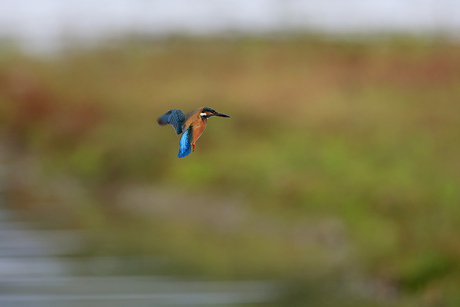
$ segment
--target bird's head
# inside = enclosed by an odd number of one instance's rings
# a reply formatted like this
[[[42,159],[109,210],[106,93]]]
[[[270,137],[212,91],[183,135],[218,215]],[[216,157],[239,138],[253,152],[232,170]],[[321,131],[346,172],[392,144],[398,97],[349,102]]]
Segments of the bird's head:
[[[201,112],[200,115],[203,119],[206,118],[212,117],[213,116],[226,117],[230,117],[229,115],[223,114],[218,112],[213,109],[208,107],[204,107]]]

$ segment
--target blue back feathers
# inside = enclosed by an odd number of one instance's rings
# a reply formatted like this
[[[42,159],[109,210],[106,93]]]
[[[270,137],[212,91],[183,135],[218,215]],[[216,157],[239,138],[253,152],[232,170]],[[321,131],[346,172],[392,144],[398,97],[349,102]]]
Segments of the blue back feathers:
[[[192,127],[189,127],[182,135],[179,142],[180,146],[179,152],[178,154],[178,158],[181,158],[186,156],[190,154],[191,153],[191,149],[192,135],[193,135],[192,131]]]

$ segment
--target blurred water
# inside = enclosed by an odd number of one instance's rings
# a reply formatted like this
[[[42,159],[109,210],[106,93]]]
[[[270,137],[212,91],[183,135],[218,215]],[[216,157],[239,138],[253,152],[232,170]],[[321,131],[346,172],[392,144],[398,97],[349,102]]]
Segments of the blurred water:
[[[154,275],[142,274],[142,266],[147,263],[150,267],[163,265],[161,257],[104,257],[84,256],[90,234],[80,231],[58,230],[45,230],[39,225],[21,221],[17,213],[8,209],[4,196],[10,171],[2,154],[4,148],[0,148],[0,306],[4,307],[47,306],[126,306],[131,303],[140,306],[237,306],[241,304],[260,303],[272,301],[278,296],[280,287],[279,283],[268,281],[212,281],[180,276]]]
[[[105,38],[131,33],[158,36],[176,33],[199,35],[217,34],[230,31],[249,33],[263,33],[282,30],[311,30],[326,33],[363,33],[408,32],[414,34],[430,35],[438,33],[457,38],[460,30],[460,2],[453,0],[375,0],[371,1],[355,0],[328,0],[322,1],[286,0],[254,0],[250,1],[220,0],[157,0],[153,1],[139,0],[103,0],[99,1],[79,0],[72,1],[44,0],[39,1],[31,0],[0,0],[0,38],[11,38],[18,41],[25,50],[46,51],[57,49],[70,42],[79,43],[93,43]]]

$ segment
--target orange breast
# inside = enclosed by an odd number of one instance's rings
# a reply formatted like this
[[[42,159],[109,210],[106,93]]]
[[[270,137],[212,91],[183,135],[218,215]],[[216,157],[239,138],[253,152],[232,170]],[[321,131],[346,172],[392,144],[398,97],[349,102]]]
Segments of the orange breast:
[[[207,119],[201,120],[200,118],[200,120],[195,123],[197,124],[192,125],[192,129],[193,135],[192,144],[196,144],[195,143],[204,131],[207,123]]]

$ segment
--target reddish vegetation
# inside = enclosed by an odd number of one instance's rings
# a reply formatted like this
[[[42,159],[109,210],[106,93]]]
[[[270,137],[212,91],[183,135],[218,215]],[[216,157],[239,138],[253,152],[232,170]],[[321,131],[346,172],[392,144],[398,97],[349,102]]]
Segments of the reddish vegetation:
[[[102,112],[99,105],[94,102],[86,101],[79,101],[71,103],[65,102],[65,98],[60,98],[43,84],[42,84],[38,78],[29,73],[21,71],[14,71],[13,73],[0,75],[0,92],[2,97],[9,105],[11,117],[5,120],[7,123],[6,128],[7,134],[11,140],[18,144],[22,144],[33,129],[51,129],[58,138],[63,139],[69,138],[74,140],[81,137],[98,123],[102,118]]]

